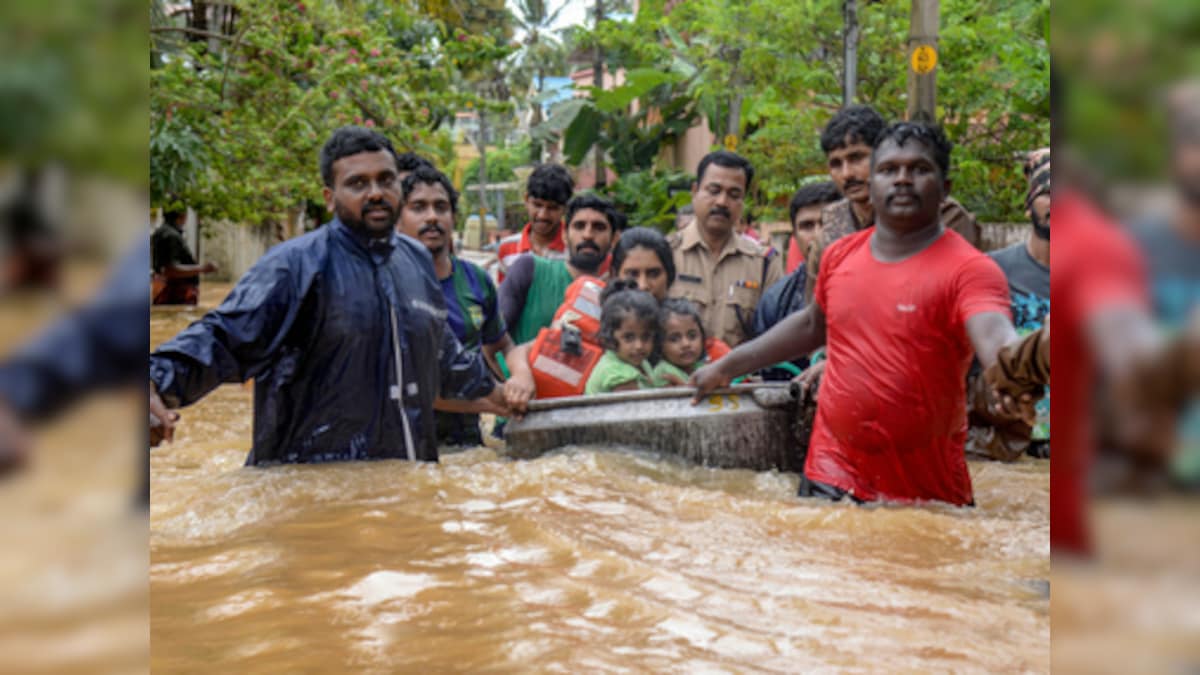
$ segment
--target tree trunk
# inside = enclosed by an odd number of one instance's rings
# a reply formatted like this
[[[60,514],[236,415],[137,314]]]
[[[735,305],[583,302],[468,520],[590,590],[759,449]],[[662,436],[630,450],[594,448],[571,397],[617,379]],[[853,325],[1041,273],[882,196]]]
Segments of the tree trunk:
[[[595,147],[595,190],[602,190],[606,185],[606,175],[604,165],[604,151],[598,143]],[[603,90],[603,68],[602,51],[598,41],[594,48],[593,63],[593,83],[597,90]],[[600,23],[603,19],[603,0],[596,0],[595,7],[595,28],[598,29]]]
[[[843,108],[852,105],[856,97],[857,73],[857,56],[859,35],[856,0],[844,0],[844,48],[843,87]]]

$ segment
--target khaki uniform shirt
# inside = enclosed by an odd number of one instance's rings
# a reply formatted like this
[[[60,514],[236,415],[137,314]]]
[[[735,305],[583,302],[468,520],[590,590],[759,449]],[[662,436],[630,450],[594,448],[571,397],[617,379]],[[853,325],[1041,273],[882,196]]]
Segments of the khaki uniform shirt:
[[[806,256],[806,270],[805,305],[811,303],[814,296],[821,256],[826,248],[838,239],[861,230],[874,224],[870,223],[864,225],[859,223],[848,199],[844,198],[822,209],[820,228]],[[975,217],[953,198],[948,197],[941,203],[940,218],[946,229],[955,231],[978,249],[980,245],[981,230]]]
[[[700,237],[698,225],[693,224],[668,237],[673,252],[676,269],[676,279],[670,290],[670,297],[682,297],[694,303],[699,309],[706,334],[723,340],[732,347],[747,339],[753,321],[753,313],[764,290],[784,276],[780,258],[755,242],[733,233],[714,263],[709,248]]]

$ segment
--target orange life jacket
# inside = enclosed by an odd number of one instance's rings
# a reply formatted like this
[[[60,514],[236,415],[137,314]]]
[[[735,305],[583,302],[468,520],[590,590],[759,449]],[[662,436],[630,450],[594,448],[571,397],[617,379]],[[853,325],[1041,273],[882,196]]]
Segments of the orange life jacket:
[[[602,279],[582,274],[569,285],[564,295],[564,300],[555,314],[552,327],[540,329],[529,355],[529,364],[533,374],[538,398],[553,398],[583,394],[588,378],[604,351],[599,342],[601,308],[600,295],[606,285]],[[578,331],[574,332],[556,327],[565,316]]]
[[[710,337],[706,339],[704,347],[708,358],[709,363],[715,362],[726,355],[731,351],[731,347],[722,340],[716,337]]]
[[[571,322],[580,332],[584,340],[594,344],[599,344],[601,309],[600,296],[606,285],[605,281],[594,276],[582,275],[570,284],[564,294],[564,300],[554,315],[554,326],[570,311],[571,315]]]
[[[582,395],[592,371],[604,352],[603,348],[582,338],[580,334],[569,331],[575,335],[574,339],[567,337],[564,341],[564,330],[556,328],[543,328],[539,332],[529,353],[529,361],[536,387],[536,396],[540,399]]]

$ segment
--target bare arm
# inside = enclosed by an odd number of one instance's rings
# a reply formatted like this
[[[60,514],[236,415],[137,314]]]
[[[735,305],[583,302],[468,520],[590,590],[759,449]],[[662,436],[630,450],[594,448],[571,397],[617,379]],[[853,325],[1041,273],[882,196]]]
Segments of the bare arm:
[[[709,392],[717,388],[728,385],[733,378],[779,362],[804,356],[825,343],[826,335],[825,317],[818,303],[812,303],[799,312],[788,316],[758,338],[742,344],[714,364],[702,368],[692,375],[688,383],[698,389],[692,402],[698,402]]]
[[[974,348],[976,355],[985,370],[996,362],[997,354],[1001,348],[1020,339],[1011,321],[1005,314],[998,312],[982,312],[967,319],[965,326],[968,337]]]
[[[185,278],[215,272],[218,268],[216,264],[211,262],[200,264],[174,264],[168,265],[163,268],[163,275],[169,279],[180,278]]]

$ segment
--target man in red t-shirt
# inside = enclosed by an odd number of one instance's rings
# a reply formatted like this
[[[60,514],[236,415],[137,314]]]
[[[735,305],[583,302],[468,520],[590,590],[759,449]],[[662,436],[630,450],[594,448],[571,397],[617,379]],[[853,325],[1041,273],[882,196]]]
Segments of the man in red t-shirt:
[[[973,505],[973,493],[964,453],[966,430],[965,376],[974,354],[986,368],[995,362],[999,348],[1019,340],[1010,318],[1007,282],[999,267],[955,232],[946,230],[939,217],[939,207],[947,193],[950,144],[939,128],[903,121],[889,127],[877,139],[871,159],[870,198],[876,212],[876,226],[842,238],[826,250],[817,283],[815,302],[691,377],[699,398],[738,375],[800,356],[826,343],[829,358],[801,484],[801,496],[849,497],[859,501],[942,501],[958,505]],[[1007,409],[1008,414],[1032,417],[1032,402]]]
[[[502,239],[497,253],[499,262],[498,281],[502,282],[510,267],[520,255],[531,252],[535,255],[549,258],[566,259],[567,253],[562,221],[566,206],[573,194],[574,183],[566,169],[558,164],[541,164],[533,171],[528,179],[524,200],[530,219],[520,232]]]

